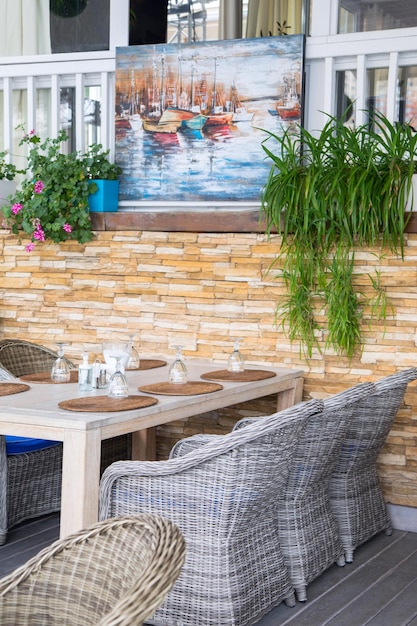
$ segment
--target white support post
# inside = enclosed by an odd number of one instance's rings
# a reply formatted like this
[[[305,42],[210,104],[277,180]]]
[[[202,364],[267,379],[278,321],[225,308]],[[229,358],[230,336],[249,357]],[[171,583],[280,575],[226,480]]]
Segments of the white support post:
[[[26,81],[27,89],[27,132],[32,130],[36,130],[36,81],[34,76],[28,76]]]
[[[391,123],[395,121],[396,115],[397,78],[398,72],[398,62],[399,56],[398,52],[391,52],[389,60],[388,80],[387,91],[387,117]]]
[[[366,84],[367,80],[366,73],[366,59],[365,55],[357,55],[357,97],[355,109],[355,122],[356,126],[362,126],[366,121],[365,113],[366,101]]]
[[[110,0],[110,37],[109,48],[112,52],[118,46],[129,46],[129,28],[130,8],[130,4],[129,0]]]
[[[4,143],[4,149],[10,152],[13,147],[13,100],[12,79],[6,76],[3,80],[3,109]]]
[[[111,148],[110,141],[110,133],[111,123],[113,120],[111,113],[112,109],[114,112],[114,105],[111,109],[113,97],[112,99],[110,80],[109,82],[109,74],[106,72],[101,72],[101,84],[100,88],[101,94],[101,109],[100,113],[101,125],[101,142],[105,150],[110,149]]]
[[[56,74],[51,75],[51,126],[50,131],[52,137],[57,137],[60,127],[60,77]]]
[[[75,131],[76,141],[76,150],[83,152],[85,151],[85,143],[84,120],[84,103],[85,99],[84,88],[84,74],[76,74],[75,85],[75,115],[76,127]]]

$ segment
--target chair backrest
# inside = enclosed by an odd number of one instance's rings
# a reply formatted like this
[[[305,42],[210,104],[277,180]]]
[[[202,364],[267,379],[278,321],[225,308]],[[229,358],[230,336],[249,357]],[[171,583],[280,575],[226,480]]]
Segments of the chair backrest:
[[[19,377],[25,375],[43,372],[51,370],[52,365],[58,356],[57,353],[43,346],[22,340],[10,339],[5,339],[0,341],[0,365],[14,376]],[[71,369],[75,365],[67,360]]]
[[[156,611],[181,571],[185,556],[185,544],[183,536],[175,524],[159,516],[142,514],[106,520],[54,543],[11,574],[0,581],[0,623],[25,625],[37,623],[67,626],[111,626],[139,626]]]
[[[410,368],[404,371],[387,376],[375,383],[375,391],[356,405],[353,416],[341,448],[335,471],[345,474],[351,471],[360,471],[361,466],[375,464],[378,455],[385,442],[400,407],[403,401],[408,383],[417,379],[417,368]]]
[[[301,430],[309,417],[323,409],[323,403],[319,400],[313,400],[295,406],[270,416],[246,428],[216,438],[183,456],[159,462],[133,463],[117,462],[105,470],[100,483],[100,519],[120,514],[116,511],[118,506],[113,483],[118,482],[117,493],[128,488],[129,480],[139,475],[162,481],[167,476],[167,491],[152,500],[152,510],[162,512],[170,501],[173,509],[182,508],[181,493],[187,498],[189,511],[193,506],[193,513],[197,515],[204,514],[209,533],[213,527],[215,533],[229,532],[228,525],[230,518],[238,526],[253,515],[260,515],[263,508],[269,506],[274,488],[279,489],[279,480],[284,481],[290,459]],[[209,518],[217,521],[212,526],[208,522]],[[238,506],[240,515],[235,515]]]
[[[330,478],[338,454],[350,422],[356,403],[370,395],[374,390],[374,385],[370,383],[362,383],[330,397],[323,401],[323,411],[309,418],[301,432],[291,458],[287,483],[280,495],[284,498],[297,498],[317,488],[325,488]],[[239,429],[253,421],[249,418],[236,423],[235,429]]]

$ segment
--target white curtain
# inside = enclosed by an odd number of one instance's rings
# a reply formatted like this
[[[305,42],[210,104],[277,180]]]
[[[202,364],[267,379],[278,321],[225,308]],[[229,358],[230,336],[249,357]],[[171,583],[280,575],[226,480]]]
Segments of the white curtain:
[[[246,37],[256,37],[274,35],[279,35],[279,23],[284,33],[289,34],[300,34],[302,31],[302,0],[249,0],[247,22]],[[285,29],[284,26],[291,27]]]
[[[51,54],[50,31],[50,19],[49,0],[1,0],[0,39],[0,56],[11,56],[45,54]]]

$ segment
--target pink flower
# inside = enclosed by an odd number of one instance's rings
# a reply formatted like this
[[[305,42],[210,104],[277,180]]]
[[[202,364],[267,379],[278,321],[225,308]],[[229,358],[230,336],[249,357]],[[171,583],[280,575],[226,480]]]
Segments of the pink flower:
[[[42,228],[38,228],[33,234],[34,239],[38,240],[39,241],[45,241],[45,234]]]
[[[35,247],[35,243],[33,242],[31,242],[25,246],[25,249],[27,253],[31,252]]]
[[[11,210],[14,215],[18,214],[23,208],[22,204],[18,203],[14,203],[11,209]]]
[[[35,130],[33,129],[29,132],[29,136],[33,136],[35,134]]]
[[[41,182],[39,179],[34,185],[34,192],[38,194],[42,193],[42,192],[45,187],[45,185],[42,180]]]
[[[37,225],[36,223],[36,229],[34,233],[33,234],[33,238],[38,240],[39,241],[45,241],[45,234],[42,229],[42,227],[39,222]]]
[[[68,233],[71,233],[72,231],[72,226],[70,224],[66,223],[63,226],[63,230]]]

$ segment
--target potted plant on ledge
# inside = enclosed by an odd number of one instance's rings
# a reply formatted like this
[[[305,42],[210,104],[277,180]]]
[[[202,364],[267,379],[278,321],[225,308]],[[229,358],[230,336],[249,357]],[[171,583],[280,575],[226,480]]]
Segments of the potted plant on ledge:
[[[28,167],[23,172],[26,176],[19,188],[2,209],[4,218],[4,226],[18,236],[22,231],[32,239],[25,247],[28,252],[32,251],[38,243],[48,240],[58,243],[72,239],[84,244],[93,238],[90,210],[117,210],[118,192],[118,177],[122,170],[119,166],[110,162],[108,158],[109,151],[103,151],[101,144],[93,144],[84,155],[76,151],[66,154],[61,151],[62,145],[68,138],[66,132],[62,130],[55,139],[48,138],[43,141],[34,131],[24,135],[19,145],[28,145]],[[99,200],[102,195],[114,202],[111,208],[99,208],[96,204],[90,205],[90,198],[97,196]],[[113,183],[116,187],[116,191],[99,193],[100,177],[106,179],[104,183]]]
[[[89,206],[91,211],[100,212],[112,212],[118,210],[119,177],[122,172],[122,168],[109,160],[109,150],[103,151],[102,144],[93,144],[86,155],[86,165],[90,182]]]
[[[376,111],[371,123],[355,128],[344,125],[343,121],[330,116],[320,133],[313,134],[300,127],[296,135],[289,130],[280,136],[268,131],[262,146],[273,164],[262,195],[262,213],[266,220],[266,233],[276,232],[281,235],[281,245],[272,267],[277,269],[287,291],[278,303],[275,311],[276,319],[288,332],[291,341],[297,340],[307,357],[312,357],[313,347],[320,351],[320,342],[324,337],[324,346],[351,359],[362,344],[362,316],[366,305],[372,319],[384,321],[391,308],[377,268],[367,276],[367,294],[358,289],[355,279],[355,252],[364,247],[386,247],[403,259],[405,229],[407,221],[405,214],[413,177],[417,152],[417,134],[407,125],[391,124],[387,118]]]
[[[29,150],[26,177],[17,191],[10,201],[10,205],[3,207],[4,223],[14,234],[19,235],[22,231],[32,239],[25,247],[28,252],[32,251],[37,243],[49,240],[57,243],[71,239],[84,243],[91,240],[93,236],[88,206],[89,182],[84,155],[74,152],[67,154],[61,153],[61,144],[68,139],[66,132],[61,130],[56,139],[47,138],[44,142],[33,131],[23,136],[20,145],[27,145]]]

